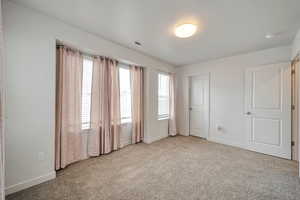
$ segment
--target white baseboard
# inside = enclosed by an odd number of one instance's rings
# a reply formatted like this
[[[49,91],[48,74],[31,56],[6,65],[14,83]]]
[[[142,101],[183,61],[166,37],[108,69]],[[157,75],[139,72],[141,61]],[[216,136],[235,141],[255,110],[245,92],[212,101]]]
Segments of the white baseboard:
[[[184,130],[179,130],[178,128],[178,135],[186,136],[190,136],[189,131],[190,130],[182,129]]]
[[[149,144],[162,139],[165,138],[169,137],[167,136],[169,135],[160,135],[155,137],[149,138],[145,138],[144,143]]]
[[[239,143],[236,143],[229,140],[213,137],[209,137],[207,140],[209,141],[218,143],[231,146],[240,148],[248,150],[248,148],[246,146]]]
[[[48,174],[42,175],[42,176],[27,180],[13,185],[9,186],[5,188],[5,195],[7,195],[20,191],[39,184],[53,179],[56,178],[56,172],[54,171]]]

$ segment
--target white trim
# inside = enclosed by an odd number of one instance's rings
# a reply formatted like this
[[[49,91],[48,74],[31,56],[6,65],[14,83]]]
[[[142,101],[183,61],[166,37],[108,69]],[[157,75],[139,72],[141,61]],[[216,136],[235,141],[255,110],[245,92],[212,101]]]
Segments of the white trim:
[[[216,143],[230,146],[244,149],[245,150],[250,150],[247,146],[246,144],[242,144],[237,142],[233,142],[232,140],[222,138],[218,138],[214,136],[210,136],[207,140],[211,142],[212,142]]]
[[[190,136],[188,132],[186,131],[182,133],[179,132],[179,135],[182,136],[189,137]]]
[[[144,143],[149,144],[162,139],[165,138],[169,137],[167,136],[169,135],[162,135],[158,136],[149,138],[145,138],[144,141]]]
[[[128,70],[130,70],[131,69],[130,64],[121,63],[119,62],[117,66],[118,68],[122,68]]]
[[[296,160],[297,161],[299,160],[298,149],[299,144],[298,146],[299,131],[298,124],[299,101],[299,69],[296,64],[293,69],[293,65],[291,63],[291,69],[294,70],[294,73],[292,73],[291,78],[292,82],[291,86],[292,90],[291,95],[292,102],[295,107],[295,108],[291,110],[292,114],[291,120],[292,122],[291,130],[292,134],[292,141],[296,142],[295,143],[295,146],[292,146],[292,160]]]
[[[158,72],[157,75],[157,99],[156,97],[157,101],[157,118],[158,120],[162,120],[169,119],[170,111],[169,109],[169,112],[166,114],[160,114],[159,111],[159,104],[160,106],[159,101],[160,103],[159,99],[160,95],[159,94],[159,85],[160,81],[159,77],[161,76],[165,76],[168,77],[169,81],[169,88],[170,86],[170,74],[168,73],[162,72]],[[170,96],[168,93],[168,97],[167,95],[169,102],[170,100]],[[170,91],[169,92],[170,94]],[[170,102],[169,103],[170,105]]]
[[[169,120],[169,115],[162,115],[158,116],[158,119],[156,119],[160,121],[161,120]]]
[[[54,171],[52,172],[47,174],[34,178],[18,183],[14,185],[9,186],[5,188],[5,195],[7,195],[23,190],[28,188],[42,183],[56,178],[56,172]]]
[[[121,119],[121,124],[132,124],[132,117],[124,117],[122,118]]]
[[[158,74],[167,75],[165,76],[170,76],[170,73],[172,72],[169,72],[158,69],[157,72]]]

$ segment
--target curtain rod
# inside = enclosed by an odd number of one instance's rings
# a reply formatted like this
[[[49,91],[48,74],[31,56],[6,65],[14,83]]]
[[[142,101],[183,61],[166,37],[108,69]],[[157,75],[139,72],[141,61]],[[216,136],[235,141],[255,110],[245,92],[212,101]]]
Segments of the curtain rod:
[[[106,56],[95,55],[93,54],[82,51],[79,49],[78,48],[63,44],[56,44],[56,48],[61,47],[65,47],[75,51],[77,51],[86,56],[91,57],[104,57],[116,60],[117,62],[121,64],[130,66],[133,65],[141,67],[145,67],[144,66],[138,65],[128,62],[121,61],[118,59],[113,58]]]

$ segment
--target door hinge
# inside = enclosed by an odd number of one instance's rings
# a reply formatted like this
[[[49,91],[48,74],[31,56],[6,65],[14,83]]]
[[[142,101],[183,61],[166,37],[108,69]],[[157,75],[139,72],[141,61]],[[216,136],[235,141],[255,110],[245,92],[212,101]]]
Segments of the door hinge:
[[[293,141],[291,141],[291,146],[295,146],[295,142]]]
[[[295,110],[295,105],[291,105],[291,109],[294,110]]]
[[[295,70],[291,70],[291,73],[292,75],[295,74]]]

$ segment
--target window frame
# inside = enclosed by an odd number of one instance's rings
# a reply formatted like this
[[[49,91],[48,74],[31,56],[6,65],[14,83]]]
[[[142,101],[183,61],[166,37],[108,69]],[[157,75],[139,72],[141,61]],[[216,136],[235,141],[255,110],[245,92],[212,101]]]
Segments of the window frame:
[[[84,67],[84,60],[88,60],[92,62],[92,67],[91,71],[92,69],[91,78],[91,85],[90,92],[91,90],[90,97],[90,108],[89,112],[90,114],[89,119],[90,117],[89,122],[84,122],[83,123],[82,116],[83,108],[82,110],[83,104],[83,76],[82,79],[82,87],[81,91],[82,95],[81,104],[81,130],[84,132],[89,132],[87,131],[91,130],[91,111],[92,107],[91,109],[92,104],[91,106],[92,100],[92,89],[93,73],[94,62],[92,58],[93,57],[88,56],[84,56],[82,62],[82,73],[83,75]],[[88,125],[88,127],[84,127],[84,125]]]
[[[130,91],[130,108],[131,106],[130,113],[130,117],[122,117],[122,115],[121,111],[120,112],[120,118],[121,124],[131,124],[132,122],[132,90],[131,79],[131,75],[130,66],[126,64],[120,63],[118,65],[119,70],[123,68],[124,69],[128,70],[129,71]],[[121,91],[120,76],[120,70],[119,72],[119,76],[120,92],[120,110],[121,110]]]
[[[160,102],[159,97],[160,97],[159,92],[160,84],[159,86],[160,80],[160,75],[167,76],[169,80],[168,87],[169,85],[168,92],[168,106],[170,106],[170,74],[166,72],[158,72],[157,77],[157,119],[160,120],[168,120],[170,117],[170,110],[168,110],[168,114],[159,114],[160,103],[158,102]]]

